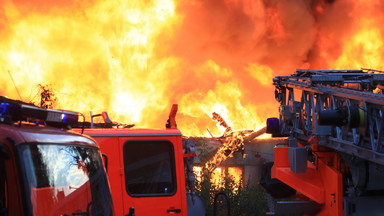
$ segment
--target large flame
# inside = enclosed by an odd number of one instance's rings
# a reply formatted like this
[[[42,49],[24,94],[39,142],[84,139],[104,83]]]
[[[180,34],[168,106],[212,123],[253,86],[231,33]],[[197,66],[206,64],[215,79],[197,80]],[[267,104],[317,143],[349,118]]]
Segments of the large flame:
[[[296,68],[323,69],[358,69],[362,67],[382,70],[383,55],[383,12],[384,5],[381,1],[329,0],[296,1],[212,0],[192,0],[188,1],[158,0],[141,1],[103,0],[80,1],[76,0],[0,0],[0,95],[35,103],[39,102],[38,85],[51,85],[57,97],[57,108],[74,110],[86,113],[107,111],[114,122],[134,123],[139,127],[163,128],[172,103],[179,103],[177,123],[183,134],[193,136],[207,135],[207,127],[216,135],[223,134],[209,116],[214,112],[220,113],[235,130],[247,129],[256,130],[263,127],[266,118],[278,115],[278,109],[274,97],[274,89],[271,84],[273,76],[292,74]]]

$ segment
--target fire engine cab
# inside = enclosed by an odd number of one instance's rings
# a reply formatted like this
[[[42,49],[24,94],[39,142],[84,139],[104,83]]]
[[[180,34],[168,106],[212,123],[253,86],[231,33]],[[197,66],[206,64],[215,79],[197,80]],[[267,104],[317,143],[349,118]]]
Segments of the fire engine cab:
[[[124,215],[128,216],[139,215],[205,215],[205,208],[201,199],[191,191],[187,193],[186,184],[189,182],[193,185],[193,173],[187,172],[187,181],[185,177],[185,171],[187,167],[184,166],[185,161],[189,161],[195,156],[193,146],[184,143],[183,148],[182,135],[176,126],[175,117],[177,110],[177,105],[173,105],[166,129],[152,129],[120,128],[112,123],[105,112],[99,115],[91,115],[91,117],[100,116],[104,117],[104,123],[94,124],[92,119],[90,128],[85,128],[83,132],[95,139],[100,146],[102,153],[106,156],[107,172],[110,183],[115,209],[116,215]],[[77,128],[76,131],[80,132],[83,129]],[[192,166],[188,166],[191,172]],[[192,178],[192,183],[188,180]]]
[[[41,215],[113,215],[113,204],[108,181],[98,145],[89,137],[65,129],[68,125],[78,121],[78,113],[66,111],[40,108],[23,102],[0,97],[0,215]]]

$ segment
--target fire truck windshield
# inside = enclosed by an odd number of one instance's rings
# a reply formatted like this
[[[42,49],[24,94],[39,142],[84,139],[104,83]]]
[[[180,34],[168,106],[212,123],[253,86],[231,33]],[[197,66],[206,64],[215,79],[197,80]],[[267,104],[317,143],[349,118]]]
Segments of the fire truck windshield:
[[[25,185],[25,197],[29,206],[25,206],[34,215],[112,215],[112,200],[109,189],[108,183],[98,149],[89,147],[71,145],[39,144],[24,144],[19,146],[21,163],[26,174]]]

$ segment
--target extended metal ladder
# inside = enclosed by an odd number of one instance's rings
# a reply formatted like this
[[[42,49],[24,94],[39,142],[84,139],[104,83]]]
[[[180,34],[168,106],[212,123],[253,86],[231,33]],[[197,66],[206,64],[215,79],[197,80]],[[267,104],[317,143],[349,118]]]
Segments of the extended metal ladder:
[[[384,72],[363,69],[361,70],[298,70],[290,76],[279,76],[274,78],[273,83],[276,88],[275,96],[280,105],[280,134],[294,137],[302,142],[307,142],[312,137],[317,137],[319,145],[326,146],[343,153],[384,165],[384,123],[383,119],[384,111]],[[336,117],[342,121],[327,121],[332,117]]]

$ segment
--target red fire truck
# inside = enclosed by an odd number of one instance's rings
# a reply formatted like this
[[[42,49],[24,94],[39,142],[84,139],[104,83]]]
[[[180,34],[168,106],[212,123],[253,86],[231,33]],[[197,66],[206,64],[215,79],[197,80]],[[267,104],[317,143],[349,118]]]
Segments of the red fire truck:
[[[108,177],[110,182],[116,215],[181,215],[205,215],[205,210],[204,205],[200,198],[193,193],[193,189],[187,193],[186,184],[190,183],[193,186],[192,160],[194,155],[194,146],[189,142],[183,142],[181,133],[176,127],[175,117],[177,110],[177,105],[173,105],[166,129],[157,130],[151,129],[143,129],[121,128],[117,125],[113,126],[105,111],[102,115],[105,122],[98,125],[93,124],[93,117],[91,123],[90,128],[82,129],[78,128],[73,130],[81,131],[95,139],[100,146],[101,151],[106,157],[106,164]],[[185,169],[188,169],[187,174],[187,181],[185,177]],[[189,162],[186,167],[184,166],[185,162]]]
[[[78,113],[66,111],[40,108],[23,102],[0,97],[0,215],[92,215],[113,215],[113,204],[108,181],[99,149],[95,141],[86,136],[63,129],[78,121]]]

